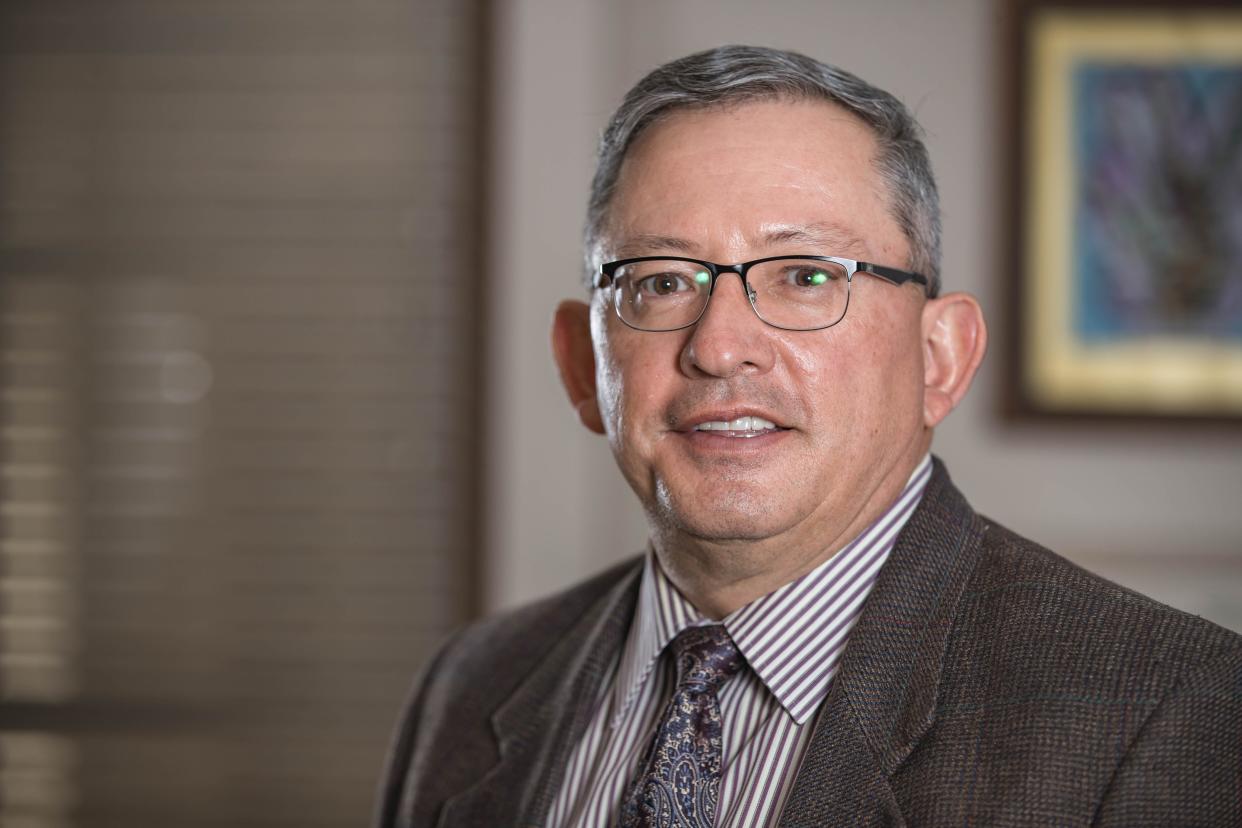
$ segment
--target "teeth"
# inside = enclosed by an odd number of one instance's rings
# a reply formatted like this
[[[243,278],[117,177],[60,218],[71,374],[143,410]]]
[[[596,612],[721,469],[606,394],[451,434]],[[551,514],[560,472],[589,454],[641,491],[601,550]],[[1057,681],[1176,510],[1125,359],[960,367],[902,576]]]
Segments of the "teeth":
[[[774,423],[760,417],[750,416],[744,416],[731,421],[710,421],[701,423],[696,426],[694,430],[713,431],[749,431],[754,432],[768,430],[774,430],[778,427]]]

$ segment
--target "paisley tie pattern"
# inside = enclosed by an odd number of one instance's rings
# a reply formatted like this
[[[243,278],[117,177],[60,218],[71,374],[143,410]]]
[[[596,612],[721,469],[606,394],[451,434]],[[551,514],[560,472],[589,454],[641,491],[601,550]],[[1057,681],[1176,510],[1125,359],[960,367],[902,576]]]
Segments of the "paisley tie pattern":
[[[654,740],[621,805],[619,824],[621,828],[712,828],[715,820],[721,775],[722,729],[718,689],[740,669],[743,660],[724,627],[715,625],[687,628],[671,642],[677,665],[678,683],[655,734]]]

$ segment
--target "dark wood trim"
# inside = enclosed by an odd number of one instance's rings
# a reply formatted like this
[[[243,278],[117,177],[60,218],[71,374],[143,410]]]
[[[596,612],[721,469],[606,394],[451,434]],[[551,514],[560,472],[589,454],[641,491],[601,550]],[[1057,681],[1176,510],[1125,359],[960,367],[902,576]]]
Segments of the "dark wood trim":
[[[488,434],[486,412],[490,410],[490,390],[487,386],[487,362],[492,333],[496,320],[492,319],[489,303],[480,300],[464,345],[470,348],[471,381],[470,432],[479,436],[471,444],[466,457],[469,469],[465,502],[471,505],[462,531],[471,553],[463,563],[466,590],[462,603],[468,619],[483,614],[485,603],[485,546],[488,534],[487,481],[491,470],[490,459],[494,454]],[[471,216],[477,241],[474,247],[472,272],[482,273],[492,252],[492,231],[489,210],[493,164],[490,145],[494,121],[496,31],[495,26],[496,11],[492,0],[475,0],[476,71],[473,100],[474,137],[471,155],[474,159],[474,174],[470,186],[474,201]]]

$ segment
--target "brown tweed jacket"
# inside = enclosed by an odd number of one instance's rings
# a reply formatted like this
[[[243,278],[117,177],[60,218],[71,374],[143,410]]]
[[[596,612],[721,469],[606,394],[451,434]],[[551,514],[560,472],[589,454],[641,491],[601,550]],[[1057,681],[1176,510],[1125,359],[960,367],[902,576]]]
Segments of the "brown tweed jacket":
[[[922,502],[902,533],[860,617],[824,706],[781,822],[782,826],[1018,825],[1205,826],[1242,825],[1242,637],[1109,583],[973,513],[938,461]],[[603,674],[622,646],[634,606],[640,564],[632,560],[554,598],[471,626],[453,637],[423,673],[399,729],[381,793],[376,825],[386,827],[543,826],[572,747],[589,720]]]

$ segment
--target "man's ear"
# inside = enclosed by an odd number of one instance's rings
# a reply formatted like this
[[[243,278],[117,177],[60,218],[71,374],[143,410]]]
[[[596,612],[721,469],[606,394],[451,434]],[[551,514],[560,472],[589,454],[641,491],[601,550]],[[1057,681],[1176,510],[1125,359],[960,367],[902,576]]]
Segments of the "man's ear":
[[[932,428],[941,422],[965,395],[985,354],[987,342],[987,332],[980,306],[975,298],[966,293],[952,293],[925,302],[922,315],[922,333],[924,353],[925,388],[924,395],[924,420],[927,427]]]
[[[590,329],[590,307],[578,300],[564,300],[557,306],[552,331],[552,344],[561,379],[570,401],[583,425],[595,433],[604,434],[604,429],[596,395],[595,362]]]

